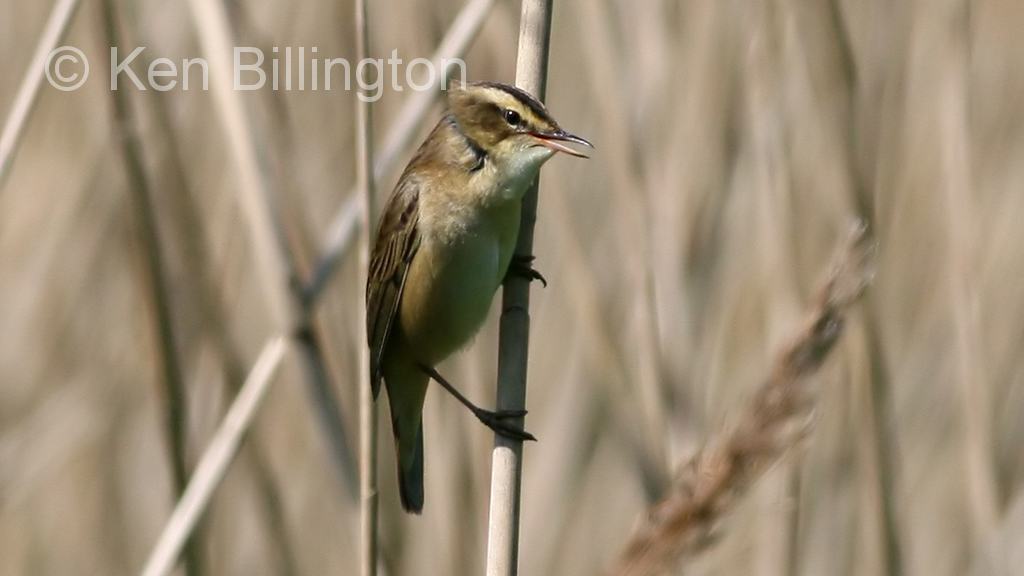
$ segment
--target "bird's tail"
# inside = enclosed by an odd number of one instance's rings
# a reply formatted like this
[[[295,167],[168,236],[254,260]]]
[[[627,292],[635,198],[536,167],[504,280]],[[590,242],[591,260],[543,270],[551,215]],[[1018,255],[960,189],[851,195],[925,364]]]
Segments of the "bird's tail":
[[[429,381],[422,369],[399,348],[383,365],[383,378],[388,398],[395,444],[400,496],[402,505],[407,512],[421,513],[424,503],[424,446],[422,416],[425,397]]]
[[[399,488],[401,503],[405,511],[417,514],[421,513],[424,503],[424,462],[423,429],[421,421],[415,429],[404,429],[399,420],[393,418],[392,423],[395,438]]]
[[[424,504],[424,446],[422,420],[422,413],[428,381],[426,376],[415,364],[396,358],[385,366],[384,382],[387,390],[394,436],[401,502],[405,510],[412,513],[420,513]]]

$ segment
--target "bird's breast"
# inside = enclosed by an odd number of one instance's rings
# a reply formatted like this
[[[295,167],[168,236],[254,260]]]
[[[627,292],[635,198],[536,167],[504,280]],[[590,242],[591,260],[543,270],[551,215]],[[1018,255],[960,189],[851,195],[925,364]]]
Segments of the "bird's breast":
[[[458,224],[440,230],[428,210],[423,225],[420,247],[411,264],[401,305],[401,329],[423,363],[436,364],[466,344],[477,332],[485,320],[495,294],[507,270],[517,240],[520,212],[520,202],[511,202],[497,208],[481,209],[475,214],[463,214]]]

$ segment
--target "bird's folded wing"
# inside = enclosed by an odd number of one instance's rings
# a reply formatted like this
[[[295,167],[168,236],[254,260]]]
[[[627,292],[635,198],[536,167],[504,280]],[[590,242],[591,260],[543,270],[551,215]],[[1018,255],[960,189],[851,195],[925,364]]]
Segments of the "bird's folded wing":
[[[404,175],[400,180],[385,207],[369,267],[366,296],[367,314],[367,336],[370,349],[370,378],[374,399],[379,392],[381,379],[381,363],[393,326],[396,322],[409,265],[418,247],[417,223],[418,219],[419,187],[415,180]]]

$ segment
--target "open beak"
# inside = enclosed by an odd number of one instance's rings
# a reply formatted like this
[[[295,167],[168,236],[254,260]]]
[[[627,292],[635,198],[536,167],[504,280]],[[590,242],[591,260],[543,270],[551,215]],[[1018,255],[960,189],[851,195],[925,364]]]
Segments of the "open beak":
[[[568,142],[588,147],[593,149],[594,147],[590,142],[583,138],[569,133],[559,128],[556,132],[530,132],[530,135],[534,137],[538,144],[545,146],[557,152],[564,152],[572,156],[582,158],[589,158],[589,156],[564,144]]]

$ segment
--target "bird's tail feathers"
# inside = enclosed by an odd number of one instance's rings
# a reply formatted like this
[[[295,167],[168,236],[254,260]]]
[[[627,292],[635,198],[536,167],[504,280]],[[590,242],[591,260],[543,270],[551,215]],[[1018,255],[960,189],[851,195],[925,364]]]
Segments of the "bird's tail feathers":
[[[396,457],[401,504],[405,511],[416,514],[421,513],[424,505],[424,462],[423,429],[421,421],[415,431],[403,429],[398,419],[393,418],[392,422],[396,447]]]

